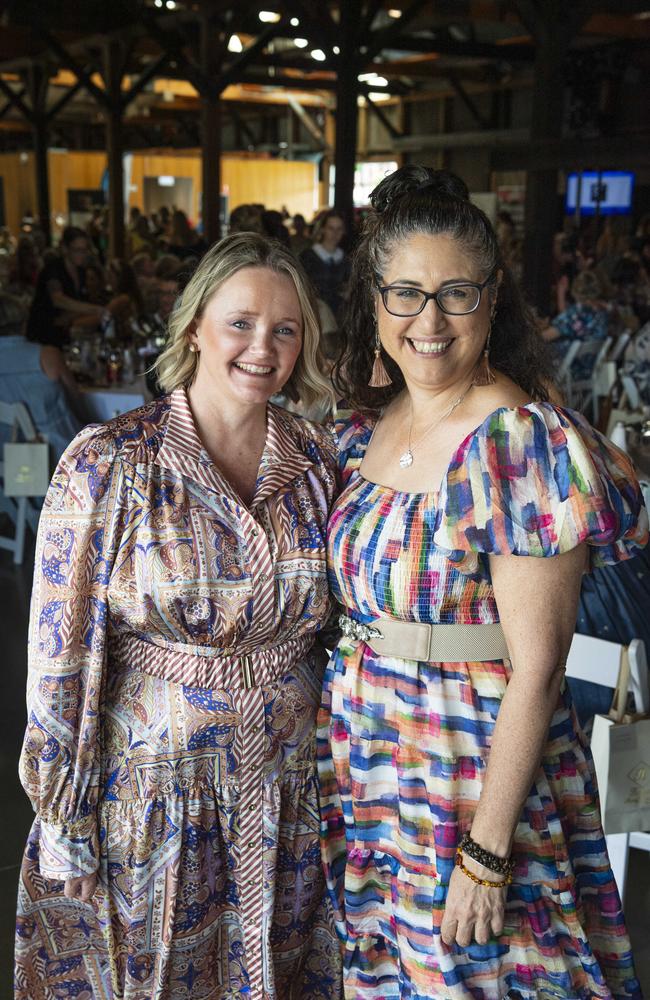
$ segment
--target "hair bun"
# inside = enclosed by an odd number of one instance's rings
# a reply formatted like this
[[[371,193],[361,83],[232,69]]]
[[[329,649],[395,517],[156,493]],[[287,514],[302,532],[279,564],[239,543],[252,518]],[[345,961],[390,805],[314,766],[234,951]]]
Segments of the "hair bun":
[[[453,198],[464,201],[469,201],[469,190],[461,178],[447,170],[438,170],[418,165],[409,164],[395,171],[382,180],[370,195],[370,201],[376,213],[381,214],[389,209],[404,196],[420,192],[424,192],[433,197]]]

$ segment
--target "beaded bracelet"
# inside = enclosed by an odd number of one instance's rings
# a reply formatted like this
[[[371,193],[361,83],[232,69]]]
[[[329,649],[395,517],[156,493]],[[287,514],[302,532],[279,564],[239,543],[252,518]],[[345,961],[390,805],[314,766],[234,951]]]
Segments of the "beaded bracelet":
[[[512,884],[512,874],[506,875],[503,881],[495,881],[484,879],[476,875],[467,868],[463,863],[463,853],[459,847],[457,850],[455,864],[465,875],[475,883],[484,886],[494,888],[501,888]]]
[[[502,858],[487,851],[483,848],[470,837],[468,832],[463,837],[459,846],[464,853],[478,863],[498,874],[502,874],[511,877],[515,866],[514,858]]]

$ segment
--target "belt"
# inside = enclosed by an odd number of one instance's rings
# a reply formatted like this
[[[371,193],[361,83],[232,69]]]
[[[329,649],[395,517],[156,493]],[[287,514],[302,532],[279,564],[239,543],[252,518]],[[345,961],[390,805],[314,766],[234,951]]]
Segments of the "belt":
[[[452,662],[501,660],[510,657],[500,622],[471,624],[453,623],[422,623],[379,617],[368,623],[360,622],[343,613],[337,621],[346,637],[362,641],[378,654],[427,662]]]
[[[261,686],[268,686],[284,677],[291,665],[301,660],[310,650],[313,644],[313,636],[307,635],[285,641],[269,648],[260,647],[247,654],[237,651],[237,647],[220,648],[191,646],[183,643],[162,642],[154,643],[129,633],[114,633],[109,636],[109,655],[114,665],[142,672],[173,683],[212,689],[248,690]]]

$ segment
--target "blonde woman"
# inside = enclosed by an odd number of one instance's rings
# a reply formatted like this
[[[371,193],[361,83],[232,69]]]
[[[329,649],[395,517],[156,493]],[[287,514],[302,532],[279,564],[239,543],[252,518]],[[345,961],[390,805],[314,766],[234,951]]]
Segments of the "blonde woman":
[[[19,893],[16,1000],[75,995],[88,1000],[168,1000],[233,998],[328,1000],[341,996],[339,957],[321,874],[314,764],[314,723],[324,663],[313,642],[330,609],[325,576],[325,524],[335,489],[333,446],[323,430],[268,403],[283,386],[309,405],[328,393],[318,360],[318,323],[307,281],[289,251],[254,234],[236,234],[215,245],[203,259],[171,317],[168,346],[158,361],[158,377],[168,396],[78,436],[63,457],[50,487],[39,530],[30,634],[29,720],[21,764],[22,779],[37,814],[26,850]]]

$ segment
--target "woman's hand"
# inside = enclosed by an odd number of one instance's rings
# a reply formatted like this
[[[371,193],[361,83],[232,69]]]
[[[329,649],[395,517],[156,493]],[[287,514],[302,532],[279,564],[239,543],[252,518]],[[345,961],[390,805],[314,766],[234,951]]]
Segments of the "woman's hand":
[[[504,880],[504,889],[484,886],[475,883],[456,866],[451,876],[441,928],[441,937],[445,944],[450,945],[456,943],[462,947],[467,947],[474,941],[480,945],[487,944],[490,938],[501,933],[503,929],[505,905],[507,887]],[[464,854],[463,861],[464,866],[479,877],[493,881],[501,881],[504,877],[492,872]]]
[[[94,875],[65,879],[64,894],[66,898],[77,899],[83,902],[89,902],[96,888],[98,878]]]

